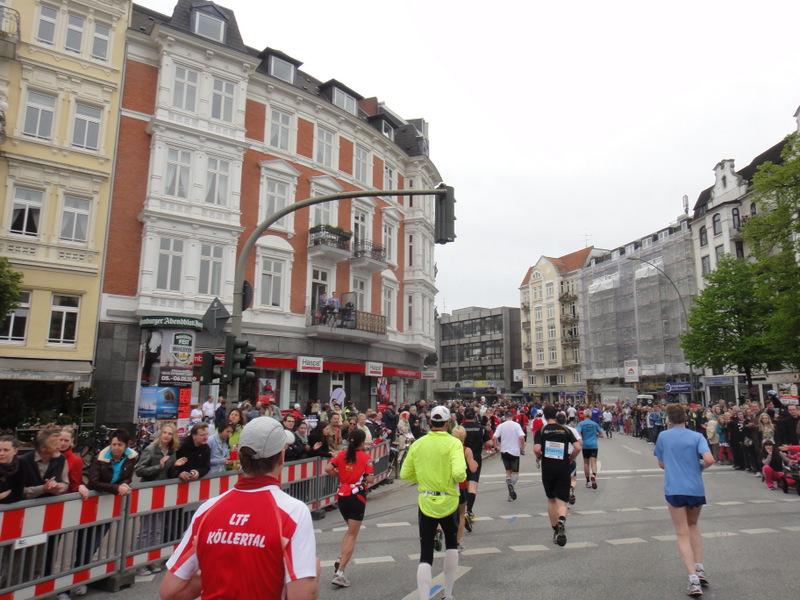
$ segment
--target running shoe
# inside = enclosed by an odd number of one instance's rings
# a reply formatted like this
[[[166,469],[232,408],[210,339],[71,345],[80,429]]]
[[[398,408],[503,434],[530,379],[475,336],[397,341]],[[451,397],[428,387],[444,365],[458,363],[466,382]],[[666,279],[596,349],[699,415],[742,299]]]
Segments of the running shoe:
[[[563,521],[559,520],[556,526],[555,539],[557,544],[562,547],[566,545],[567,541],[565,530],[565,524]]]
[[[705,587],[709,585],[709,581],[707,579],[703,570],[697,570],[696,573],[699,579],[701,586]]]
[[[507,484],[509,492],[509,501],[514,501],[517,499],[517,495],[514,489],[514,488],[513,484],[509,483],[510,484]]]
[[[460,543],[459,543],[457,548],[459,555],[464,550],[464,546]]]
[[[443,547],[443,533],[441,529],[437,529],[433,544],[435,551],[441,551]]]
[[[597,489],[597,483],[596,478],[593,474],[591,477],[591,488],[593,489]]]
[[[570,494],[568,502],[570,505],[574,505],[576,501],[576,497],[573,488],[571,488]]]
[[[689,582],[689,585],[687,591],[687,595],[691,597],[699,597],[703,595],[702,587],[701,587],[700,583]]]
[[[346,579],[344,575],[335,575],[332,580],[332,584],[341,587],[349,587],[350,583],[348,579]]]
[[[586,483],[586,488],[592,489],[592,483],[588,481]]]
[[[473,530],[473,522],[471,517],[469,513],[465,513],[465,528],[468,532],[472,532]]]

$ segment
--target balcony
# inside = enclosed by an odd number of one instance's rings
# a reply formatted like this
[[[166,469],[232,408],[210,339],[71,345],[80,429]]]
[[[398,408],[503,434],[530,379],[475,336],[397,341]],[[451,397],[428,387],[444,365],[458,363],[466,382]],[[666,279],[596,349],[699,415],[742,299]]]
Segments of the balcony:
[[[385,254],[385,248],[368,240],[357,239],[353,245],[352,251],[352,255],[350,259],[350,264],[352,268],[371,274],[383,271],[388,265]]]
[[[314,338],[343,341],[350,341],[367,344],[384,342],[388,339],[386,321],[386,316],[349,308],[345,305],[337,310],[328,309],[322,310],[310,307],[306,308],[306,335],[310,338]]]
[[[527,362],[523,362],[523,369],[526,370],[531,370],[532,368],[532,361],[525,361]]]
[[[328,225],[318,225],[309,229],[309,239],[308,254],[309,258],[327,260],[333,262],[339,262],[350,257],[350,241],[352,233],[341,228],[335,227]]]
[[[8,59],[15,59],[16,48],[20,41],[20,21],[19,12],[14,9],[4,6],[0,6],[0,57]]]
[[[561,323],[570,324],[575,323],[578,321],[578,317],[576,314],[568,313],[566,314],[562,314],[560,318]]]
[[[577,296],[575,293],[571,292],[563,292],[559,297],[559,301],[562,302],[569,302],[577,300]]]
[[[580,342],[579,336],[571,335],[563,336],[561,340],[562,345],[571,346],[579,346]]]

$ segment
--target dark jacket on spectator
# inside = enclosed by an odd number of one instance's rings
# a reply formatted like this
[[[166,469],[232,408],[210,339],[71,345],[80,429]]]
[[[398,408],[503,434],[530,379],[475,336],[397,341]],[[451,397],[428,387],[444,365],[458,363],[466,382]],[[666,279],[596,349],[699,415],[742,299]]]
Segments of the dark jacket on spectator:
[[[210,449],[207,443],[199,446],[195,446],[192,435],[188,435],[182,442],[176,454],[176,459],[187,457],[187,462],[181,466],[173,466],[171,470],[171,476],[176,477],[182,472],[189,472],[193,470],[197,471],[200,477],[207,475],[210,469]]]
[[[162,480],[170,478],[170,471],[173,466],[176,459],[176,454],[168,446],[168,454],[169,458],[162,469],[160,462],[163,456],[160,441],[156,440],[145,448],[142,452],[136,466],[135,473],[143,481],[151,481]]]
[[[138,455],[132,448],[126,448],[119,476],[116,481],[112,483],[114,472],[112,461],[111,450],[110,446],[105,448],[93,459],[89,472],[89,481],[87,486],[89,489],[117,495],[120,484],[131,484],[135,467],[138,459]]]
[[[16,502],[23,499],[23,489],[24,489],[22,473],[20,469],[19,458],[15,456],[11,463],[6,465],[0,465],[0,493],[11,490],[10,494],[0,501],[0,504],[6,504]]]
[[[798,423],[800,423],[800,417],[792,418],[787,411],[781,411],[780,420],[776,423],[775,438],[776,445],[798,445],[800,442],[798,434]]]
[[[67,464],[64,456],[60,455],[51,459],[47,466],[43,477],[40,475],[36,459],[39,455],[37,450],[33,450],[22,456],[19,460],[23,481],[24,488],[38,488],[44,485],[47,479],[55,478],[56,482],[65,484],[63,493],[67,492],[69,481]],[[41,497],[47,497],[59,495],[51,493],[43,493],[39,490],[34,489],[31,494],[25,494],[27,498]]]

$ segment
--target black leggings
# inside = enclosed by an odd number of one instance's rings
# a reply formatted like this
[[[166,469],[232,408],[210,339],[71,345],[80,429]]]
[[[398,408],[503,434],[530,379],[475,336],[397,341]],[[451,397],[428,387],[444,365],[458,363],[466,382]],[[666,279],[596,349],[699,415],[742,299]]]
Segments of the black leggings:
[[[457,539],[458,523],[458,510],[456,509],[453,513],[442,518],[438,518],[427,516],[420,509],[418,516],[420,543],[420,563],[427,563],[432,565],[433,561],[434,551],[433,545],[437,529],[440,525],[445,536],[445,549],[457,549],[458,545]]]

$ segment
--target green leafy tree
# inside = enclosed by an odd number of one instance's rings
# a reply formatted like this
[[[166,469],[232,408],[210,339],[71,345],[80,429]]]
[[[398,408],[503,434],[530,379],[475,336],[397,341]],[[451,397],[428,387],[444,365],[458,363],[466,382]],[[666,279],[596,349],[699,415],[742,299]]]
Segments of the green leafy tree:
[[[756,264],[746,260],[726,256],[718,262],[716,270],[706,275],[706,286],[693,303],[688,320],[688,331],[681,336],[681,345],[687,359],[691,364],[711,369],[717,372],[732,371],[745,374],[748,387],[752,387],[752,377],[754,373],[764,371],[772,358],[765,336],[768,305],[754,287],[754,279],[758,268]]]
[[[6,258],[0,258],[0,326],[4,322],[8,314],[12,311],[17,308],[21,289],[22,273],[12,270]]]
[[[744,227],[745,240],[758,264],[755,280],[758,293],[769,306],[766,322],[767,329],[766,336],[775,357],[772,369],[779,369],[784,364],[800,371],[800,219],[800,136],[795,132],[786,138],[780,161],[763,163],[753,178],[751,189],[753,199],[758,205],[758,214],[751,217]]]

